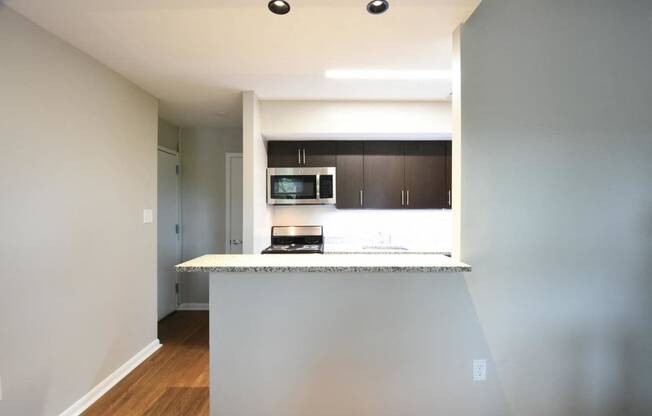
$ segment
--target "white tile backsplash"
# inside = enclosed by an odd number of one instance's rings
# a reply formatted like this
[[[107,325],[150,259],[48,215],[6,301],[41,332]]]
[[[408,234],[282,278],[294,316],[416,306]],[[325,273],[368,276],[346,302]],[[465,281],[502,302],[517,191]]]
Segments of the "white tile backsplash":
[[[277,225],[324,225],[325,243],[331,244],[366,245],[399,245],[430,249],[436,251],[451,251],[452,243],[452,215],[450,210],[339,210],[332,206],[275,206],[272,210],[272,224]]]

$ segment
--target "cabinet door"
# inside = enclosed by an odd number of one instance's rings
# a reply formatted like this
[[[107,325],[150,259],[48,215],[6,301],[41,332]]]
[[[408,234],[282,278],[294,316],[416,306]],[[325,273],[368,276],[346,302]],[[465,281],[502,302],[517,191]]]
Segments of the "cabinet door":
[[[446,183],[448,191],[447,198],[447,207],[451,208],[452,204],[452,141],[446,141],[447,156],[446,157],[446,177],[447,175]]]
[[[420,142],[405,142],[405,166],[406,208],[422,209],[427,208],[448,208],[449,175],[447,171],[448,161],[448,149],[447,142],[441,141],[424,141]]]
[[[267,150],[268,158],[268,167],[297,167],[302,166],[301,162],[300,143],[292,141],[269,141]]]
[[[302,166],[313,167],[331,167],[336,166],[336,143],[331,141],[308,141],[299,143],[302,154]]]
[[[363,167],[363,142],[337,142],[336,181],[336,204],[338,209],[347,208],[364,208],[363,179],[364,172]]]
[[[402,142],[380,141],[364,142],[364,204],[366,208],[402,208],[403,204],[402,195],[404,188],[404,174],[405,160]]]

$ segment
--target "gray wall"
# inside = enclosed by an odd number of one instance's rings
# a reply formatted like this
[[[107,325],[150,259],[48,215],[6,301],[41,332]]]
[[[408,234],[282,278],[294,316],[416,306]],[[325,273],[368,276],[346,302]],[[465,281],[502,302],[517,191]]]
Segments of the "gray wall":
[[[0,403],[0,415],[54,415],[60,413],[156,338],[156,256],[155,223],[143,224],[143,208],[156,208],[156,188],[157,101],[123,78],[0,4],[0,138],[2,145],[2,163],[0,167],[0,215],[3,235],[0,239],[0,371],[4,398]]]
[[[197,128],[182,128],[179,142],[181,165],[182,244],[182,256],[184,261],[209,253],[225,253],[225,152],[242,152],[242,129],[235,128],[195,127]],[[208,303],[208,275],[200,273],[183,273],[181,277],[181,302],[186,303]]]
[[[166,147],[173,150],[178,150],[179,134],[179,127],[163,119],[159,118],[158,123],[158,145]]]
[[[470,296],[462,275],[454,273],[246,273],[213,273],[210,286],[211,296],[211,415],[317,416],[435,416],[503,416],[508,413],[499,382],[489,361],[489,380],[475,383],[472,378],[472,359],[489,357],[489,351]]]
[[[497,374],[512,415],[652,415],[652,3],[648,0],[484,0],[462,29],[462,258],[475,268],[466,277],[484,333],[497,366]]]

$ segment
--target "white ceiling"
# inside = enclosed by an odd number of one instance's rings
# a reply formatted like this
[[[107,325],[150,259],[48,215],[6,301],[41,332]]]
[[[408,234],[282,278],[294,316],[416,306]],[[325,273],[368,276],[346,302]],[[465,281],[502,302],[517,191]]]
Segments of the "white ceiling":
[[[240,91],[253,89],[263,99],[409,100],[439,100],[447,98],[450,92],[450,81],[403,81],[327,80],[323,76],[325,69],[354,68],[437,70],[451,69],[451,32],[472,13],[481,0],[390,0],[390,10],[382,15],[369,15],[365,8],[367,0],[289,0],[293,10],[286,16],[273,15],[267,9],[266,0],[6,0],[5,4],[103,63],[160,99],[161,116],[180,125],[239,125],[241,121]]]

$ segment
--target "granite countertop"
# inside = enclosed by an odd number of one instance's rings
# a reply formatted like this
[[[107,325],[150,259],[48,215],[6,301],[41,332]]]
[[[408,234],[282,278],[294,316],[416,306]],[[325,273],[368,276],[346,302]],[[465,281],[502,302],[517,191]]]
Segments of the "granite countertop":
[[[176,266],[176,270],[180,272],[471,272],[471,266],[443,255],[437,254],[327,254],[252,254],[238,255],[216,254],[199,257]]]

